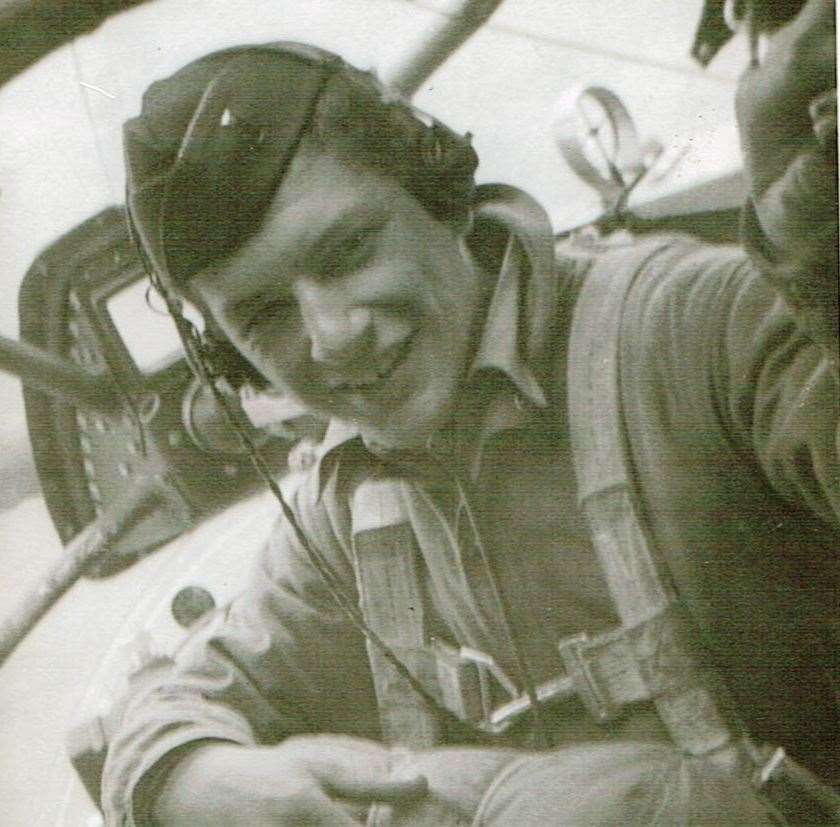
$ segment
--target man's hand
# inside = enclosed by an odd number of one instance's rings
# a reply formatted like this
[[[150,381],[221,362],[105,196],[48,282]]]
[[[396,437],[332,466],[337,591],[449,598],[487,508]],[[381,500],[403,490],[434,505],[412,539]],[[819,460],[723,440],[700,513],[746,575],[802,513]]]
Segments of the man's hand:
[[[223,743],[207,744],[197,748],[177,764],[158,795],[154,811],[155,822],[165,827],[264,827],[282,825],[293,827],[355,827],[364,822],[367,805],[373,802],[402,803],[423,796],[427,787],[425,778],[416,775],[405,780],[392,780],[390,751],[379,743],[348,737],[321,735],[291,738],[274,747],[246,747]]]
[[[836,221],[836,169],[831,168],[836,162],[836,74],[834,0],[808,0],[796,18],[773,35],[770,46],[760,65],[747,70],[739,84],[736,107],[746,172],[759,221],[768,238],[782,253],[795,255],[799,245],[808,243],[815,231],[814,222]]]
[[[740,80],[736,101],[736,109],[747,173],[753,192],[759,195],[783,175],[796,155],[815,138],[809,110],[811,103],[836,87],[834,0],[807,0],[797,17],[772,35],[769,47],[760,65],[748,69]]]
[[[749,68],[739,84],[736,107],[751,201],[744,217],[744,243],[770,282],[785,298],[802,332],[821,346],[832,361],[837,361],[840,298],[838,294],[836,44],[833,0],[808,0],[795,19],[775,33],[760,66]]]

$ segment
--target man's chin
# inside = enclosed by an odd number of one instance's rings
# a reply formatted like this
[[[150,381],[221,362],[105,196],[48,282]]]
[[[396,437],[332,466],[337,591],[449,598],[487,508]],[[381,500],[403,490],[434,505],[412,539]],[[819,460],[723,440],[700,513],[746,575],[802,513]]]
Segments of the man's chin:
[[[366,444],[386,450],[425,450],[435,434],[452,420],[455,406],[455,396],[442,393],[439,387],[426,387],[421,391],[415,390],[404,399],[385,410],[376,411],[374,416],[366,417],[361,415],[338,418],[351,423],[359,432]]]

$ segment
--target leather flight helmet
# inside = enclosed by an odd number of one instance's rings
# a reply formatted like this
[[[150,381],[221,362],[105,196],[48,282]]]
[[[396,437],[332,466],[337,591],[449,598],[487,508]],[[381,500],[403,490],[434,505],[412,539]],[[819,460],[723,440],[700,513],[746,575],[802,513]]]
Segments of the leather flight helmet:
[[[461,136],[409,106],[372,76],[351,66],[329,52],[302,43],[282,42],[231,48],[205,56],[151,86],[144,97],[141,114],[124,125],[127,174],[127,205],[131,230],[148,264],[164,287],[178,293],[191,275],[231,253],[256,231],[304,135],[310,133],[327,148],[395,178],[436,218],[459,221],[468,217],[474,190],[474,174],[478,161],[468,136]]]

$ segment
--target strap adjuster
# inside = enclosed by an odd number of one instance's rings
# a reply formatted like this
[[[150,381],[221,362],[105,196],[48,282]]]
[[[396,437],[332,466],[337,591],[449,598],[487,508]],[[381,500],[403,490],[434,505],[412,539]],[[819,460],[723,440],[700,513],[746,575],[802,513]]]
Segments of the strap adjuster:
[[[566,671],[535,687],[538,702],[551,703],[577,697],[591,716],[600,724],[606,724],[620,716],[628,705],[685,689],[689,654],[678,607],[670,607],[635,627],[616,629],[594,635],[581,633],[560,641],[557,647]],[[530,698],[519,690],[490,656],[467,647],[458,649],[436,640],[433,647],[442,702],[456,716],[490,734],[498,735],[506,731],[531,708]],[[494,707],[492,685],[493,681],[503,688],[510,699]]]
[[[590,637],[586,632],[563,640],[557,645],[568,675],[574,686],[575,692],[587,710],[600,725],[618,718],[626,704],[649,699],[650,693],[648,686],[641,673],[628,630],[620,629]]]
[[[477,726],[491,715],[493,707],[493,682],[500,686],[511,698],[518,694],[516,686],[491,656],[470,647],[455,648],[439,640],[435,640],[430,644],[437,663],[438,684],[443,705],[463,721]]]
[[[463,721],[490,735],[501,735],[516,723],[531,707],[530,700],[526,694],[521,694],[515,684],[491,656],[470,647],[456,648],[436,639],[431,646],[437,662],[438,687],[442,704]],[[575,693],[573,682],[563,674],[536,687],[538,701],[546,703],[573,697]],[[510,699],[494,707],[493,684],[501,688]]]
[[[481,730],[492,735],[500,735],[504,733],[532,707],[531,701],[527,694],[519,694],[510,701],[495,708],[478,724]],[[569,699],[575,696],[576,690],[574,683],[571,678],[566,675],[562,675],[538,685],[535,689],[538,701],[547,704]]]

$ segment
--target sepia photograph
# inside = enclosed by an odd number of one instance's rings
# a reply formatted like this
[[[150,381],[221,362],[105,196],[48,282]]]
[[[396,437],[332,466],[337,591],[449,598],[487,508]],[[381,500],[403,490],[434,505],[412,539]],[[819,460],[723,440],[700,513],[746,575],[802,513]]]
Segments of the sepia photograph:
[[[0,826],[23,827],[840,827],[840,277],[838,273],[837,60],[835,0],[144,0],[0,0],[0,281],[10,288],[0,299]]]

